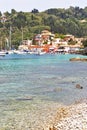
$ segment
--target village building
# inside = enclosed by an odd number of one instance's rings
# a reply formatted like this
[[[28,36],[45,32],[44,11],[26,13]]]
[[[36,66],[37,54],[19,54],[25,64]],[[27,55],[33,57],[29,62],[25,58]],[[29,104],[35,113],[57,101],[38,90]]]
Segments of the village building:
[[[51,32],[47,30],[43,30],[41,33],[42,43],[45,44],[43,43],[52,44],[52,40],[54,39],[55,35],[51,33]]]
[[[65,35],[63,39],[59,38],[55,38],[55,34],[53,34],[49,31],[48,30],[44,30],[40,33],[42,34],[36,34],[32,40],[24,40],[22,41],[22,45],[19,46],[19,49],[26,50],[32,50],[41,49],[47,52],[55,52],[53,53],[57,52],[61,53],[62,52],[72,52],[70,53],[74,52],[79,51],[80,47],[81,49],[82,43],[83,38],[76,38],[75,36],[71,35],[67,34],[69,35]],[[71,40],[71,43],[73,42],[76,44],[71,44],[70,43]]]

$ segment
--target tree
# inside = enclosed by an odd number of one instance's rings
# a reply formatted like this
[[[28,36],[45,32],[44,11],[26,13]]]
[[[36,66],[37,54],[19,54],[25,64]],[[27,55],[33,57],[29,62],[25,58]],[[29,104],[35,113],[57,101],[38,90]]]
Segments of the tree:
[[[3,14],[8,18],[8,16],[9,18],[11,14],[7,11]]]
[[[35,14],[40,12],[38,10],[38,9],[34,9],[30,12]]]
[[[83,41],[83,46],[86,47],[87,47],[87,39]]]
[[[0,18],[2,15],[1,10],[0,12]]]
[[[22,12],[17,13],[17,15],[14,19],[13,17],[13,25],[19,27],[17,28],[21,29],[21,27],[25,27],[26,25],[26,17],[24,13]]]
[[[17,13],[15,9],[11,9],[11,14],[13,15]]]

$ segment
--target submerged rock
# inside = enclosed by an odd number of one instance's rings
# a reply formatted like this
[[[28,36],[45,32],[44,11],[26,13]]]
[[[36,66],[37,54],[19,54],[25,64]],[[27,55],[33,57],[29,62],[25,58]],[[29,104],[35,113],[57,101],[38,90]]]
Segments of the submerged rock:
[[[71,58],[70,61],[87,61],[87,58]]]
[[[80,84],[76,84],[76,88],[80,89],[84,89],[83,88]]]
[[[56,88],[55,87],[54,92],[57,92],[62,91],[62,88]]]
[[[25,97],[23,98],[18,98],[15,100],[21,101],[32,100],[33,100],[33,97]]]

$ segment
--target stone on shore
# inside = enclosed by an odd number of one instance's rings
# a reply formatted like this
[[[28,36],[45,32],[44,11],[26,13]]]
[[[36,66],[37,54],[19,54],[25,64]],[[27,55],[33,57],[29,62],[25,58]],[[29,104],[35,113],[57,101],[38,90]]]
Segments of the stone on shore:
[[[50,130],[87,130],[87,102],[83,102],[83,103],[74,104],[74,105],[66,107],[65,110],[66,112],[67,110],[67,115],[64,117],[65,116],[61,116],[61,118],[57,120],[56,121],[52,129]]]

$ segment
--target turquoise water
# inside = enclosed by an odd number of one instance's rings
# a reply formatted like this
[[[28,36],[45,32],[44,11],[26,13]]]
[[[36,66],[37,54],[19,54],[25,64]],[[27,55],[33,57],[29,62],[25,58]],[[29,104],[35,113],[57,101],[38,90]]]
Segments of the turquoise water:
[[[11,54],[13,55],[7,55],[4,57],[0,57],[0,113],[2,113],[0,117],[1,118],[8,116],[8,112],[12,110],[12,111],[16,111],[16,109],[22,108],[23,102],[27,105],[37,102],[37,100],[51,102],[49,101],[58,102],[64,104],[70,104],[80,99],[87,98],[87,62],[70,62],[69,59],[73,57],[83,57],[87,58],[87,56],[75,55],[65,54],[67,55],[57,54],[48,54],[40,56],[38,55],[16,55]],[[84,87],[82,88],[84,89],[76,89],[74,85],[79,84]]]

